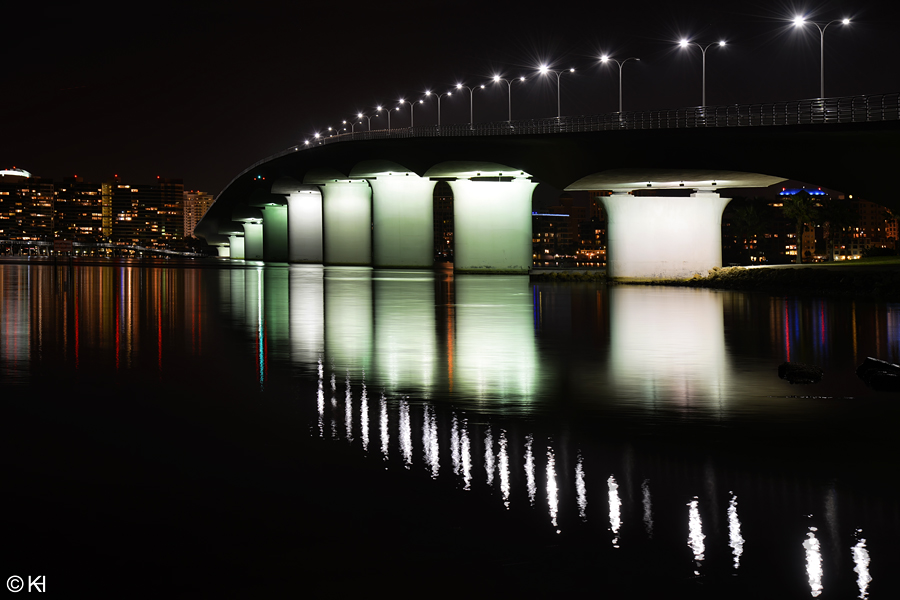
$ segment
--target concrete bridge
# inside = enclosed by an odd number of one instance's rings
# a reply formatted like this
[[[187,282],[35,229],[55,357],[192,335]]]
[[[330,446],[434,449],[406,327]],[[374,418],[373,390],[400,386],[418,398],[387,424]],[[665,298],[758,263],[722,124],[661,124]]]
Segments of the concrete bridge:
[[[220,255],[238,259],[384,267],[430,267],[433,262],[433,187],[438,180],[448,181],[454,195],[455,269],[464,272],[526,272],[532,265],[531,197],[540,181],[563,190],[610,190],[613,194],[602,199],[609,218],[609,274],[619,278],[687,277],[721,264],[720,216],[729,199],[721,195],[724,189],[764,187],[786,179],[808,181],[900,209],[890,174],[900,161],[900,94],[887,95],[821,99],[762,105],[710,107],[510,122],[358,132],[311,140],[256,163],[236,177],[223,191],[196,229],[198,235],[220,248]]]

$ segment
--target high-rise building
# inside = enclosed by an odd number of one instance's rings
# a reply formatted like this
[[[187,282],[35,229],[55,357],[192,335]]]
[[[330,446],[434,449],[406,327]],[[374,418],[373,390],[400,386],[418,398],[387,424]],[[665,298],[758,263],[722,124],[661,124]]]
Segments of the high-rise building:
[[[53,182],[34,177],[25,171],[17,170],[5,170],[0,178],[0,238],[23,240],[48,241],[52,239],[54,227],[54,195]]]
[[[197,224],[213,203],[215,199],[212,195],[204,192],[191,190],[184,192],[184,237],[193,237],[194,230]]]
[[[103,226],[103,185],[95,183],[84,182],[82,177],[74,176],[64,178],[62,182],[55,184],[55,208],[56,222],[54,234],[56,238],[82,242],[97,242],[107,240],[110,235],[104,235]]]

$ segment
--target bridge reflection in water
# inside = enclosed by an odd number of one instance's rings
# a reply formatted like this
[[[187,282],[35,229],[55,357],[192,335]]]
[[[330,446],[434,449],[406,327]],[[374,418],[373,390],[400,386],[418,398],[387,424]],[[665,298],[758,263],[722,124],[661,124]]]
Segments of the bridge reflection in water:
[[[596,297],[594,328],[587,337],[609,339],[605,361],[595,353],[571,351],[562,365],[540,351],[543,330],[559,331],[567,288],[532,287],[526,277],[461,275],[426,271],[382,271],[363,268],[289,267],[287,278],[266,279],[265,298],[252,299],[243,317],[249,334],[276,315],[255,315],[253,307],[279,307],[290,312],[290,339],[269,337],[268,347],[318,378],[318,400],[300,399],[311,409],[312,435],[358,447],[363,454],[407,470],[418,470],[461,489],[493,497],[504,509],[542,512],[544,526],[557,533],[586,528],[607,539],[611,550],[642,549],[661,544],[686,577],[719,577],[727,574],[790,580],[792,575],[773,575],[772,570],[805,574],[809,596],[827,593],[827,582],[844,593],[851,578],[860,597],[868,596],[870,553],[862,534],[878,528],[856,497],[840,507],[834,487],[817,492],[798,486],[793,476],[738,472],[709,458],[700,463],[650,452],[637,457],[631,445],[605,447],[567,425],[561,429],[507,417],[553,412],[569,393],[572,405],[655,414],[657,410],[726,419],[769,396],[784,396],[783,383],[773,376],[763,380],[754,362],[736,369],[726,343],[726,311],[739,315],[746,310],[742,296],[706,290],[614,285]],[[773,346],[819,356],[829,344],[834,310],[815,300],[809,306],[774,298],[769,309]],[[254,271],[234,271],[232,276],[248,278],[243,288],[256,291]],[[568,310],[585,310],[570,298]]]
[[[271,379],[286,372],[316,384],[296,398],[302,426],[325,444],[350,445],[360,456],[484,499],[485,509],[530,515],[538,536],[587,535],[610,553],[658,557],[661,569],[683,579],[733,577],[750,586],[774,581],[787,596],[858,597],[897,587],[889,568],[897,554],[898,500],[890,494],[859,491],[835,478],[832,469],[794,459],[796,465],[771,465],[786,458],[766,449],[775,438],[731,437],[745,421],[788,428],[800,454],[821,452],[828,444],[850,449],[850,465],[894,461],[865,455],[867,447],[803,436],[823,413],[839,414],[840,402],[800,396],[805,392],[772,376],[783,357],[822,363],[831,377],[825,392],[877,406],[849,375],[859,358],[871,352],[895,361],[899,338],[894,306],[651,287],[530,284],[526,277],[457,275],[447,272],[308,266],[208,269],[0,265],[0,379],[15,386],[48,369],[77,371],[142,368],[177,379],[179,359],[221,361],[233,334],[243,341],[227,364],[251,363],[226,375],[238,390],[247,388],[237,379],[255,371],[260,389],[268,391]],[[723,448],[742,458],[736,463],[719,453]]]

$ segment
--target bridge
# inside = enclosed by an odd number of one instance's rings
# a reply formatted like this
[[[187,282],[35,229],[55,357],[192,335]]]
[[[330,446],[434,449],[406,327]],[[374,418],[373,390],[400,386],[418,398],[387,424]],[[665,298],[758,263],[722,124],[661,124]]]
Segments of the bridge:
[[[720,194],[725,189],[763,187],[788,179],[811,182],[900,209],[889,174],[900,160],[900,94],[805,100],[771,104],[707,107],[491,123],[351,132],[307,141],[254,164],[232,180],[197,226],[197,234],[232,259],[386,267],[430,267],[432,263],[432,193],[436,181],[447,180],[454,194],[455,270],[463,272],[527,272],[532,263],[531,196],[540,181],[566,191],[609,190],[613,194],[602,199],[609,218],[608,273],[617,278],[687,277],[721,264],[720,216],[729,199]]]

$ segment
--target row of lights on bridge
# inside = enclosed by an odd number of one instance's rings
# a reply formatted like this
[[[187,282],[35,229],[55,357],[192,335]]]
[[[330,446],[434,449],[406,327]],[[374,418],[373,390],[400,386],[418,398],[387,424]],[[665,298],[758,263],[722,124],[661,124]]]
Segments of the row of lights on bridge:
[[[437,99],[437,124],[440,128],[440,101],[444,96],[453,96],[453,89],[442,94],[429,91],[424,92],[424,97],[416,101],[410,101],[402,98],[398,100],[398,105],[391,110],[380,105],[375,108],[375,112],[369,115],[359,112],[355,117],[356,121],[343,120],[338,127],[327,126],[327,134],[316,132],[311,139],[307,139],[303,144],[307,146],[325,137],[331,137],[347,130],[348,124],[352,134],[356,125],[361,125],[364,118],[367,123],[367,129],[371,131],[371,118],[379,116],[382,112],[386,115],[390,131],[390,116],[392,111],[400,112],[402,105],[408,105],[410,110],[410,127],[414,127],[414,109],[416,104],[424,104],[425,100],[433,97]],[[851,19],[847,18],[821,23],[812,21],[808,21],[806,17],[797,15],[793,20],[794,27],[801,27],[807,23],[811,23],[819,29],[820,35],[821,64],[820,83],[820,98],[824,97],[824,33],[828,26],[837,23],[848,25]],[[724,47],[727,41],[723,40],[705,45],[683,38],[678,44],[683,49],[696,45],[701,51],[703,67],[702,88],[702,106],[706,106],[705,81],[705,63],[707,50],[712,46]],[[561,118],[560,103],[560,79],[563,74],[576,72],[574,68],[566,70],[554,70],[542,64],[538,69],[538,74],[543,76],[556,75],[557,85],[557,119]],[[619,70],[619,112],[622,112],[622,68],[629,61],[640,61],[639,57],[630,57],[620,60],[603,55],[598,58],[601,63],[616,63]],[[512,82],[526,82],[525,76],[510,80],[494,75],[491,83],[506,82],[508,90],[508,120],[511,121],[511,92]],[[474,88],[458,83],[454,86],[456,91],[468,90],[470,101],[470,124],[474,123],[472,107]],[[486,85],[482,84],[475,89],[485,89]]]

